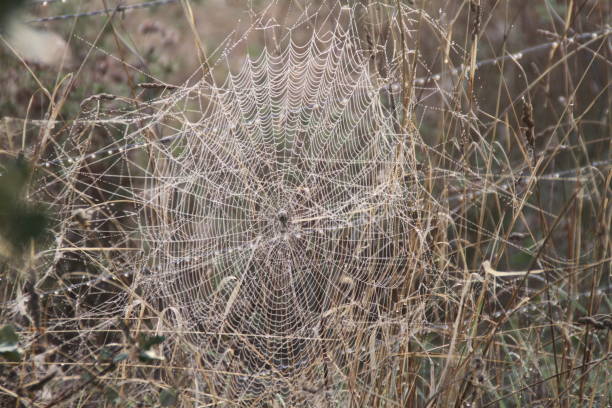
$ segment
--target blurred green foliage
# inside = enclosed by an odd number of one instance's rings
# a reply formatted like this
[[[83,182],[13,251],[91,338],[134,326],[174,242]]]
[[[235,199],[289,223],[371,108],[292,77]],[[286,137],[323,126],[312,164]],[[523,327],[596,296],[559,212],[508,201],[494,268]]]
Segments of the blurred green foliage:
[[[163,357],[150,348],[160,344],[165,340],[165,336],[149,336],[141,335],[139,342],[139,359],[141,362],[150,363],[157,360],[163,360]]]
[[[0,176],[0,234],[5,242],[9,244],[12,251],[21,252],[30,242],[40,240],[44,235],[48,225],[48,217],[46,212],[41,206],[29,201],[26,196],[27,187],[30,181],[31,168],[21,153],[17,158],[9,160]]]
[[[21,357],[22,353],[19,347],[19,339],[18,335],[13,326],[7,325],[0,329],[0,357],[12,362],[17,362],[21,361]]]

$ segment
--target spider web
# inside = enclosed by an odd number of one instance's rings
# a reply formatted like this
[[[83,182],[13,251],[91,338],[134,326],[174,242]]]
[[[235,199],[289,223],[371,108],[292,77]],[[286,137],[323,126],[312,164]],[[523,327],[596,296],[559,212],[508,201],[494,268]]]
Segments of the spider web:
[[[91,303],[87,312],[81,311],[81,318],[95,319],[94,331],[115,328],[114,316],[130,317],[145,303],[156,333],[164,333],[199,356],[195,366],[214,367],[215,384],[203,386],[235,401],[261,399],[292,387],[295,381],[320,376],[320,370],[330,359],[342,365],[343,355],[359,347],[355,334],[388,312],[390,297],[401,295],[406,279],[428,269],[426,237],[431,226],[419,180],[405,175],[417,174],[414,145],[420,143],[415,134],[398,131],[398,117],[402,115],[396,88],[389,86],[394,80],[393,40],[391,35],[374,51],[357,25],[358,8],[338,7],[330,11],[306,11],[287,27],[257,18],[245,35],[227,44],[203,79],[188,83],[145,103],[114,98],[113,109],[101,109],[105,96],[92,97],[83,103],[84,115],[71,128],[59,130],[69,135],[61,144],[55,141],[56,158],[45,163],[52,176],[38,193],[52,198],[62,225],[57,244],[75,250],[57,254],[47,270],[50,277],[62,265],[64,286]],[[240,47],[260,32],[267,38],[257,56],[242,56]],[[96,146],[98,133],[122,136],[116,141]],[[66,347],[80,348],[86,339],[80,337],[64,340]],[[89,265],[90,275],[76,270],[72,263]],[[56,167],[65,171],[58,179]]]
[[[202,81],[172,101],[173,107],[199,104],[200,119],[182,122],[176,141],[155,146],[153,165],[146,170],[144,207],[141,219],[143,238],[149,248],[147,273],[140,275],[138,284],[165,307],[173,307],[193,344],[222,353],[232,350],[249,372],[280,374],[286,379],[310,368],[322,351],[333,352],[334,344],[322,345],[325,313],[356,300],[350,293],[375,293],[374,297],[400,285],[410,265],[418,261],[405,241],[415,227],[409,214],[418,210],[418,185],[404,185],[397,175],[413,172],[402,153],[407,135],[395,133],[392,113],[384,106],[366,55],[362,50],[351,10],[343,8],[333,31],[313,32],[309,40],[302,44],[289,33],[287,43],[279,52],[266,47],[258,57],[249,59],[219,87]]]
[[[336,7],[331,10],[306,10],[287,26],[257,17],[242,37],[228,40],[210,72],[203,68],[203,79],[190,82],[145,103],[119,98],[112,101],[112,109],[103,108],[104,95],[83,102],[84,116],[54,138],[56,158],[45,163],[52,176],[42,189],[54,202],[61,225],[57,245],[75,250],[56,254],[47,270],[50,276],[63,269],[60,281],[89,307],[79,311],[80,320],[92,319],[92,327],[62,341],[71,354],[85,347],[98,354],[86,334],[116,328],[115,317],[148,323],[155,333],[164,333],[172,343],[189,349],[184,365],[212,370],[213,383],[196,373],[194,388],[232,401],[253,404],[280,393],[296,394],[304,381],[317,383],[330,364],[343,368],[355,353],[358,361],[370,361],[364,375],[377,370],[376,352],[384,335],[375,325],[394,322],[397,302],[421,279],[423,287],[445,289],[427,250],[440,206],[428,196],[419,179],[415,147],[423,145],[417,134],[399,128],[403,115],[411,115],[411,106],[401,106],[398,65],[397,15],[392,16],[377,45],[358,25],[360,8]],[[266,39],[264,47],[245,59],[242,48],[261,32]],[[404,316],[420,322],[432,307],[425,296],[419,307]],[[70,319],[59,318],[53,330],[71,327]],[[99,132],[117,140],[96,145]],[[414,11],[406,7],[404,25]]]

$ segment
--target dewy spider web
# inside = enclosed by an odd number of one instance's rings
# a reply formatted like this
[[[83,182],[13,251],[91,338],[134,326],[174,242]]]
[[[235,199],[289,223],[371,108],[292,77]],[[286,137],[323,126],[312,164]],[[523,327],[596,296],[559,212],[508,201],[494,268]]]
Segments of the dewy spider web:
[[[110,274],[116,278],[91,286],[96,290],[107,285],[128,286],[159,314],[157,332],[175,333],[177,342],[190,343],[207,366],[242,375],[219,375],[218,385],[227,397],[238,398],[284,389],[303,374],[317,371],[323,361],[355,347],[351,336],[358,326],[373,323],[405,279],[427,268],[424,253],[430,220],[417,179],[413,147],[416,135],[396,131],[399,106],[392,110],[385,84],[395,79],[381,75],[356,26],[355,9],[339,8],[326,15],[312,14],[298,20],[275,45],[264,48],[258,57],[246,58],[239,70],[232,70],[232,59],[238,48],[231,44],[223,55],[228,64],[214,64],[213,73],[197,83],[177,88],[172,94],[136,106],[130,103],[124,111],[92,111],[74,124],[68,142],[56,145],[59,157],[76,157],[66,162],[66,173],[59,178],[53,176],[44,189],[55,196],[64,230],[59,234],[63,247],[75,247],[75,251],[55,256],[52,265],[73,259],[92,266],[92,273]],[[90,316],[101,320],[96,329],[113,327],[112,317],[132,302],[116,292],[108,298],[101,294]],[[100,129],[122,133],[121,144],[142,149],[112,147],[98,155],[90,135]],[[95,233],[85,225],[89,212],[108,213],[115,204],[116,213],[95,226]],[[387,74],[394,74],[395,61],[384,55]],[[220,86],[212,78],[219,72],[230,72]],[[75,284],[68,273],[62,277],[68,288]],[[393,46],[382,44],[383,54]],[[344,333],[341,342],[336,335],[340,329]],[[96,248],[106,248],[98,258]]]
[[[184,120],[177,131],[188,135],[168,145],[156,145],[154,163],[145,182],[146,200],[142,217],[142,235],[150,250],[147,273],[140,275],[138,283],[165,307],[172,307],[197,346],[222,351],[230,346],[250,372],[273,372],[289,377],[309,367],[322,351],[323,314],[351,301],[350,288],[357,293],[378,292],[397,287],[409,266],[415,263],[406,237],[413,229],[410,213],[419,210],[417,186],[406,187],[397,175],[413,171],[401,153],[407,136],[394,133],[391,114],[383,105],[359,41],[350,10],[343,10],[335,30],[322,33],[314,31],[310,40],[302,44],[292,38],[278,54],[266,47],[258,58],[247,59],[238,74],[231,74],[221,88],[202,82],[172,102],[176,108],[197,102],[202,116],[192,121]]]

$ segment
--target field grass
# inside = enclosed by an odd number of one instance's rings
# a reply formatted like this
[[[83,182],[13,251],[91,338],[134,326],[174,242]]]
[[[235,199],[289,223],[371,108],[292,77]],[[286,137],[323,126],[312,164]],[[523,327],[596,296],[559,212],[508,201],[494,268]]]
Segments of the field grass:
[[[165,2],[151,7],[122,9],[112,2],[68,0],[26,5],[7,19],[15,23],[53,16],[69,16],[3,30],[0,42],[0,407],[220,406],[290,407],[610,407],[611,309],[612,64],[611,3],[603,0],[462,0],[351,2],[346,8],[327,0]],[[283,156],[264,150],[236,161],[239,144],[270,147],[247,130],[244,137],[216,116],[215,101],[228,98],[230,108],[249,104],[248,91],[227,80],[229,73],[239,73],[248,54],[253,60],[288,48],[288,32],[298,44],[327,44],[310,40],[313,31],[336,32],[347,8],[356,29],[353,39],[370,76],[366,92],[322,98],[337,111],[316,117],[322,122],[355,124],[351,133],[323,133],[324,149],[307,136],[304,151],[329,162],[339,157],[350,165],[324,165],[336,177],[305,188],[317,171],[283,172],[286,185],[255,186],[275,173],[258,161]],[[292,242],[316,229],[328,228],[310,249]],[[381,110],[362,114],[365,124],[353,117],[364,99]],[[380,158],[387,145],[395,147],[391,171]],[[293,271],[286,266],[309,265],[306,283],[293,284],[303,270]],[[285,244],[260,243],[269,230],[284,238]],[[203,249],[215,248],[214,262],[199,262]],[[301,291],[291,296],[277,293],[286,284]],[[247,128],[261,124],[235,111]],[[375,186],[396,186],[377,196]],[[205,139],[214,126],[221,139]],[[360,71],[349,71],[347,88]],[[291,138],[278,152],[298,144]],[[339,143],[354,132],[361,138]],[[300,80],[309,77],[284,68]],[[362,192],[353,186],[367,179]],[[103,9],[108,12],[69,17]]]

